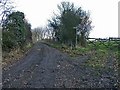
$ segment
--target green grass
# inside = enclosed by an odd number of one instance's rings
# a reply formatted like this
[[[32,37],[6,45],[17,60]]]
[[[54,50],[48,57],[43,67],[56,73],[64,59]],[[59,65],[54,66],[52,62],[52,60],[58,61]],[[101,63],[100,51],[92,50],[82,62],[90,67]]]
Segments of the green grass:
[[[107,64],[107,63],[111,58],[111,64],[113,59],[116,61],[114,61],[115,65],[114,63],[115,66],[112,66],[113,68],[117,68],[118,62],[118,58],[119,60],[118,56],[119,52],[118,51],[118,45],[120,44],[112,41],[110,42],[103,42],[105,43],[96,42],[95,45],[90,44],[89,43],[88,48],[91,48],[91,51],[93,51],[90,58],[86,63],[86,65],[88,65],[89,66],[97,69],[98,68],[104,68],[109,67]]]
[[[86,63],[86,65],[90,66],[94,68],[104,68],[106,66],[106,62],[108,57],[108,55],[107,51],[103,50],[98,50],[92,53],[90,58],[89,59]]]
[[[94,42],[94,44],[89,42],[88,41],[88,45],[86,47],[82,47],[78,45],[77,48],[70,49],[72,48],[64,44],[56,43],[49,43],[51,46],[60,50],[63,52],[67,53],[72,57],[76,57],[82,55],[82,56],[87,55],[91,56],[90,57],[85,64],[86,65],[97,69],[99,68],[103,68],[107,67],[107,63],[110,56],[116,59],[116,60],[120,59],[118,58],[118,54],[120,54],[120,52],[118,52],[118,45],[120,45],[120,44],[115,42],[116,41],[113,41],[109,42]],[[117,68],[117,63],[116,66]]]

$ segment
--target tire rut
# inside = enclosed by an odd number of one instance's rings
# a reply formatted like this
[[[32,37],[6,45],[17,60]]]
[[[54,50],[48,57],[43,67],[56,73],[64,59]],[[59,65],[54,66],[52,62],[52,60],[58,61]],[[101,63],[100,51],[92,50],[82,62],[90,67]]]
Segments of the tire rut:
[[[107,88],[113,87],[113,84],[110,83],[110,80],[106,79],[104,81],[106,82],[101,81],[101,76],[95,76],[95,73],[96,71],[89,67],[84,66],[85,61],[88,60],[89,56],[81,56],[74,59],[70,57],[66,54],[61,52],[58,50],[54,48],[52,48],[47,45],[43,43],[38,43],[28,52],[29,53],[25,56],[18,62],[12,66],[7,68],[6,70],[3,70],[3,88],[89,88],[93,87],[93,88],[97,87],[102,88],[106,87]],[[100,81],[100,85],[99,83]],[[102,82],[104,83],[101,83]]]

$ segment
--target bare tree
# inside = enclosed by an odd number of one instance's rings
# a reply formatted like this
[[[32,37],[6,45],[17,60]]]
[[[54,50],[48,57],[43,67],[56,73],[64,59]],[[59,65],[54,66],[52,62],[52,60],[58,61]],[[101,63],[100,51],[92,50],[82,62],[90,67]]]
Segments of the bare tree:
[[[4,20],[6,17],[7,16],[11,13],[13,8],[14,8],[13,3],[11,0],[0,0],[0,25],[2,25]]]
[[[32,39],[34,43],[44,39],[52,39],[53,38],[52,35],[51,29],[48,27],[36,27],[38,28],[34,28],[32,31]]]
[[[36,27],[38,28],[34,28],[32,31],[32,38],[33,42],[36,42],[41,40],[44,39],[44,35],[45,33],[43,28],[41,27]]]
[[[45,38],[48,39],[52,39],[53,37],[53,30],[52,32],[53,29],[49,27],[45,27],[44,30],[44,40]]]
[[[86,38],[88,38],[89,34],[92,29],[93,28],[95,27],[91,25],[92,21],[89,19],[90,17],[89,11],[88,13],[85,12],[83,16],[84,17],[81,17],[82,20],[80,24],[79,24],[75,27],[73,28],[76,29],[76,46],[77,44],[77,38],[78,40],[77,36],[80,36],[80,39],[81,43],[80,41],[81,46],[86,46]]]

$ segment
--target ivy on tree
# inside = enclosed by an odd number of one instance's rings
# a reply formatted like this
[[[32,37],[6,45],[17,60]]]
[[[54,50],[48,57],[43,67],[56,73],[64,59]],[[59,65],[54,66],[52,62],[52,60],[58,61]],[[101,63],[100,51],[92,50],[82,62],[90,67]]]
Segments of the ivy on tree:
[[[9,50],[13,48],[20,47],[22,47],[27,41],[27,40],[31,41],[32,40],[31,36],[32,37],[31,31],[29,30],[31,30],[31,26],[25,19],[24,13],[22,12],[16,11],[18,12],[13,12],[10,14],[8,16],[4,22],[2,28],[3,26],[3,50]]]

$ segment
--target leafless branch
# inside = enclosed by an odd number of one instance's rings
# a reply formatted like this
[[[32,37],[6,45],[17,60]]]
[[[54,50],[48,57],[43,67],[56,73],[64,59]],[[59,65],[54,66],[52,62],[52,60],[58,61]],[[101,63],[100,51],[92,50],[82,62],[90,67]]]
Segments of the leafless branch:
[[[10,1],[12,0],[1,0],[0,3],[0,13],[1,11],[0,16],[0,23],[2,26],[3,21],[7,15],[11,13],[11,12],[14,7],[12,4],[13,2]]]

